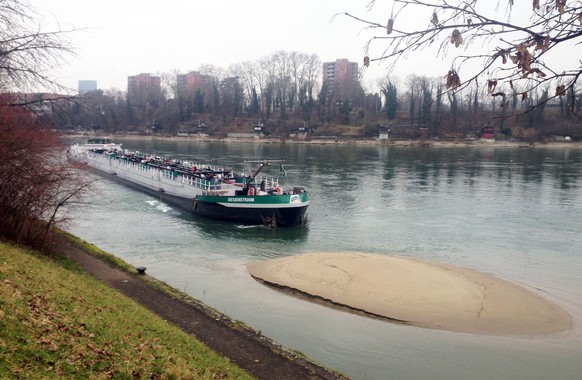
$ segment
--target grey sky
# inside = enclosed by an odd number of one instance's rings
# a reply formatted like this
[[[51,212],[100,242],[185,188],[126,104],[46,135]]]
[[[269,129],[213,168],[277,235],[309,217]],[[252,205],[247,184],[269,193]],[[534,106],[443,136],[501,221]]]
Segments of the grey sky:
[[[211,64],[226,69],[232,64],[256,60],[280,51],[317,54],[322,61],[333,61],[340,58],[346,58],[362,66],[366,43],[372,35],[385,36],[385,31],[381,29],[371,31],[363,28],[363,24],[342,15],[333,15],[346,12],[384,24],[392,13],[392,1],[376,1],[371,11],[367,6],[371,0],[192,0],[139,1],[105,0],[29,0],[44,18],[43,24],[50,27],[58,21],[65,28],[73,26],[85,30],[74,33],[72,42],[78,56],[67,59],[67,64],[53,74],[61,83],[75,90],[79,79],[97,80],[100,89],[126,89],[127,76],[147,72],[151,73],[195,70],[203,64]],[[444,76],[451,66],[452,57],[437,57],[437,49],[442,41],[437,41],[433,50],[418,52],[400,61],[395,71],[389,74],[403,79],[411,73],[432,77]],[[492,17],[528,20],[531,13],[531,2],[516,2],[511,16],[507,12],[507,2],[479,2],[479,11]],[[428,26],[432,10],[427,8],[413,12],[404,12],[395,19],[395,26],[415,30]],[[365,88],[373,90],[379,80],[388,76],[387,63],[373,62],[361,78]],[[488,48],[478,43],[469,46],[465,44],[454,53],[487,53],[500,41],[492,39]],[[382,53],[386,42],[378,39],[372,46],[371,57],[376,57]],[[575,63],[579,56],[567,50],[562,54],[556,54],[560,62],[569,60]],[[469,76],[466,70],[461,74],[462,80]]]
[[[335,13],[348,11],[365,16],[368,0],[304,0],[282,1],[274,0],[150,1],[124,1],[32,0],[31,2],[44,17],[44,25],[58,21],[63,25],[87,29],[73,35],[73,44],[78,57],[73,57],[56,75],[64,85],[75,88],[79,79],[96,79],[101,89],[115,88],[126,89],[127,76],[145,72],[169,72],[175,70],[186,72],[208,63],[225,68],[234,63],[257,60],[280,50],[317,54],[322,61],[332,61],[343,57],[362,65],[367,35],[358,23],[343,16],[331,20]],[[375,82],[376,78],[385,76],[385,70],[379,65],[374,65],[364,75],[363,82]]]

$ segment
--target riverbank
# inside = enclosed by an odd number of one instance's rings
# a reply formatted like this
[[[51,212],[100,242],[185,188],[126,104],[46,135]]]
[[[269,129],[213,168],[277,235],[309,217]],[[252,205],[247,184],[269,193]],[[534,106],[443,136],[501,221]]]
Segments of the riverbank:
[[[0,379],[56,379],[155,378],[159,379],[180,378],[219,378],[253,379],[250,375],[239,367],[149,311],[130,300],[82,270],[72,262],[59,256],[51,256],[0,241],[0,375]]]
[[[577,149],[582,149],[582,142],[566,141],[536,142],[500,141],[480,139],[468,140],[453,140],[449,141],[437,140],[394,140],[373,138],[371,139],[357,138],[357,139],[326,137],[319,138],[315,137],[303,139],[283,138],[243,138],[199,136],[195,135],[189,136],[138,135],[130,134],[116,134],[111,137],[116,141],[141,141],[145,140],[162,141],[189,142],[261,143],[266,144],[304,144],[327,145],[372,145],[403,147],[426,147],[443,148],[466,147],[492,147],[515,148],[553,148],[562,149],[566,148]],[[68,140],[80,140],[90,137],[85,135],[63,135]]]
[[[530,336],[560,333],[572,328],[572,318],[563,309],[530,290],[507,281],[475,271],[446,264],[407,258],[359,253],[312,253],[246,264],[251,276],[269,285],[288,290],[335,305],[394,321],[422,327],[468,333],[510,336]]]
[[[313,362],[301,355],[289,350],[241,323],[236,321],[196,300],[148,276],[140,276],[110,265],[72,243],[70,239],[61,239],[59,245],[59,252],[78,263],[83,269],[158,315],[171,324],[177,326],[223,356],[239,366],[258,379],[295,379],[304,378],[338,380],[346,378]]]

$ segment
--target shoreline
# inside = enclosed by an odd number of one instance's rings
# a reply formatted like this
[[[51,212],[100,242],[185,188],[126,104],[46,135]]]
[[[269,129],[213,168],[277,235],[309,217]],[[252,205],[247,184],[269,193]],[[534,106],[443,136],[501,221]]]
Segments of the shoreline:
[[[88,249],[86,242],[66,232],[56,236],[54,249],[57,254],[75,262],[79,267],[115,290],[148,309],[167,322],[181,329],[208,347],[237,365],[257,379],[268,379],[275,378],[285,380],[308,378],[327,380],[347,380],[345,376],[312,360],[308,357],[292,350],[265,336],[243,323],[232,319],[225,314],[147,274],[140,274],[134,267],[99,249]]]
[[[582,142],[537,142],[533,143],[513,141],[477,140],[466,141],[462,140],[456,141],[426,140],[381,140],[376,138],[372,139],[326,138],[297,139],[287,138],[240,138],[226,137],[222,138],[205,136],[169,136],[147,135],[115,134],[110,136],[113,140],[128,141],[144,140],[159,141],[184,142],[213,142],[238,143],[283,144],[331,145],[350,145],[373,146],[402,147],[421,147],[440,148],[473,147],[496,148],[534,148],[573,149],[582,149]],[[84,139],[90,137],[95,137],[96,135],[73,134],[71,135],[63,134],[62,137],[66,139]]]

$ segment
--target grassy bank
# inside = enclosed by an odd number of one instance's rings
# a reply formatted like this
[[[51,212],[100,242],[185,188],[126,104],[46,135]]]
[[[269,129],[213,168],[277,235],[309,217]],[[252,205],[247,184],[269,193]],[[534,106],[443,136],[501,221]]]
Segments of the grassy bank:
[[[251,378],[248,374],[177,328],[173,327],[151,312],[108,287],[78,268],[75,264],[65,258],[50,258],[0,242],[0,378],[44,379],[49,378],[95,378],[132,379],[137,378],[182,379]]]

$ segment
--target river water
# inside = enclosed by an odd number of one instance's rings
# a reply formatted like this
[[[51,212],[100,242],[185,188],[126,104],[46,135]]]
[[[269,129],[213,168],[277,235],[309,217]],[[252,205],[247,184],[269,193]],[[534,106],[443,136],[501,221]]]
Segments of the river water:
[[[354,379],[579,379],[582,367],[582,150],[557,148],[508,148],[489,146],[443,148],[379,146],[153,141],[126,141],[123,147],[189,160],[244,169],[244,159],[287,159],[285,185],[304,185],[313,196],[308,211],[309,225],[304,228],[271,230],[200,219],[162,203],[156,199],[101,179],[90,205],[78,213],[69,231],[134,265],[147,267],[147,273],[201,300],[233,318],[244,322],[272,339]],[[334,252],[355,251],[433,260],[478,270],[515,282],[556,302],[572,315],[575,324],[573,330],[552,336],[519,338],[456,333],[399,325],[346,312],[278,292],[254,281],[245,268],[247,262],[317,251]]]

